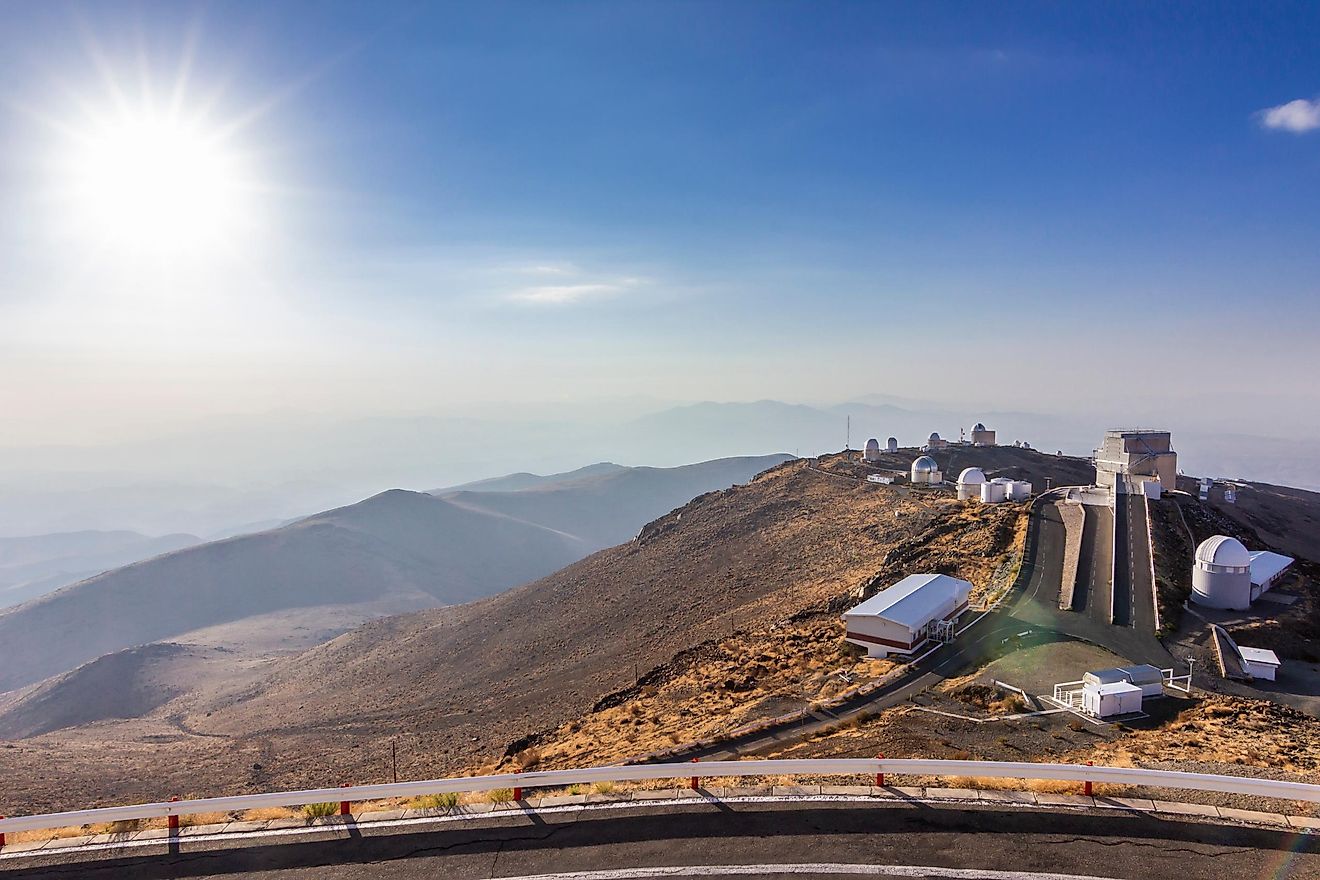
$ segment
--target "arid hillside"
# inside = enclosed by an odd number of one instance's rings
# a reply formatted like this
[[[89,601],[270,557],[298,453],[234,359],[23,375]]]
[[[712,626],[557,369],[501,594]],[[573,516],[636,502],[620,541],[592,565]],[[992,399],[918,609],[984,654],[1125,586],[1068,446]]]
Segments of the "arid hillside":
[[[0,770],[13,779],[33,779],[38,765],[47,782],[9,795],[32,805],[155,796],[161,791],[212,792],[388,778],[391,739],[397,741],[401,775],[415,778],[494,764],[570,723],[648,690],[653,725],[615,748],[638,750],[772,713],[805,695],[828,694],[839,649],[838,612],[865,586],[920,570],[949,571],[984,586],[1013,572],[1004,564],[1021,538],[1024,505],[989,507],[956,501],[950,492],[870,484],[855,454],[781,463],[745,485],[706,494],[648,524],[635,539],[592,556],[536,582],[478,602],[373,621],[299,656],[276,662],[238,693],[182,696],[135,721],[112,721],[44,734],[0,748]],[[1043,470],[1054,466],[1055,457],[1013,450]],[[709,691],[706,703],[685,703],[693,688]]]
[[[324,630],[328,609],[335,609],[336,633],[378,616],[475,600],[543,576],[608,545],[632,536],[642,524],[706,490],[742,482],[787,456],[724,459],[670,469],[599,467],[542,481],[521,491],[465,491],[440,497],[397,489],[272,530],[192,547],[97,576],[40,599],[0,613],[0,639],[11,659],[0,668],[0,693],[29,685],[109,653],[161,640],[177,640],[194,631],[229,624],[227,647],[247,652],[249,639],[233,623],[278,615],[288,630]]]

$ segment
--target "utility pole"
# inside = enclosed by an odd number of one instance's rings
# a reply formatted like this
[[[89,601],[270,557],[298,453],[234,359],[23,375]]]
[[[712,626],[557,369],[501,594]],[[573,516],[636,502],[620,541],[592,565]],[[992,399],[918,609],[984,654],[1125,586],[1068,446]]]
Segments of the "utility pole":
[[[850,451],[851,448],[850,443],[850,414],[846,418],[846,440],[845,451]]]

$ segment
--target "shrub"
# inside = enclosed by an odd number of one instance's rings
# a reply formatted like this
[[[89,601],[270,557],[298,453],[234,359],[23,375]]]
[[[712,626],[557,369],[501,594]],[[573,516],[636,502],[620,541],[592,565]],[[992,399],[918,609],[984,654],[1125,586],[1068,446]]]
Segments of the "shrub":
[[[303,805],[302,810],[303,816],[308,819],[322,818],[337,815],[339,807],[337,803],[315,803]]]
[[[594,784],[593,788],[596,794],[607,795],[616,791],[616,787],[615,783],[607,781],[602,781]]]
[[[506,788],[492,790],[487,793],[487,797],[490,802],[496,804],[504,804],[512,802],[513,798],[513,793],[512,789]]]
[[[410,806],[419,809],[451,809],[457,805],[459,800],[459,793],[451,792],[419,796],[410,801]]]

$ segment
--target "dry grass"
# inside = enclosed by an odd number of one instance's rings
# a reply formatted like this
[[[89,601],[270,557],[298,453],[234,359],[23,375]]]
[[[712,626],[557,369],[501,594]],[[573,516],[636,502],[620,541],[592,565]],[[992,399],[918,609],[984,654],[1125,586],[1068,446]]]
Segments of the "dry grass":
[[[246,821],[268,821],[291,818],[301,815],[301,811],[288,807],[266,807],[247,810],[241,814],[241,818]]]

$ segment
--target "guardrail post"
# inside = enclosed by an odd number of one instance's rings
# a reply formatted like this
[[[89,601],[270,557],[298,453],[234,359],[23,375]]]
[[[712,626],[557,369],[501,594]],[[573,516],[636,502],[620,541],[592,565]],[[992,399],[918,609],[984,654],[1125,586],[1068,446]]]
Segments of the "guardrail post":
[[[172,813],[167,816],[167,828],[171,831],[177,831],[179,827],[179,815]],[[171,803],[176,802],[180,799],[176,796],[172,796],[168,799]]]
[[[4,831],[0,831],[0,849],[3,849],[6,844],[6,836]],[[0,820],[3,820],[5,817],[0,814]]]
[[[1093,796],[1093,782],[1089,779],[1084,782],[1084,794],[1087,796]],[[1088,767],[1093,765],[1093,761],[1087,761],[1086,763]]]
[[[699,790],[699,777],[695,775],[690,778],[690,789],[694,791]],[[694,757],[691,762],[695,764],[699,762],[699,758]]]
[[[351,801],[344,800],[339,802],[339,816],[349,816],[351,812]],[[346,783],[339,786],[342,788],[347,788],[350,786]]]
[[[885,787],[885,774],[882,770],[876,773],[876,781],[875,783],[876,787]],[[885,757],[883,754],[878,754],[876,759],[883,761]]]

